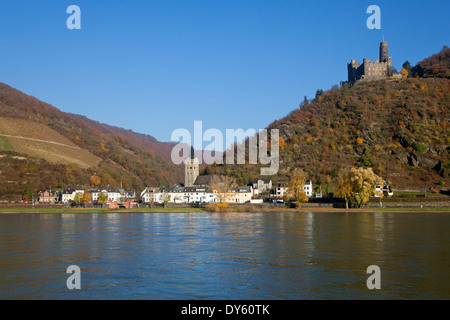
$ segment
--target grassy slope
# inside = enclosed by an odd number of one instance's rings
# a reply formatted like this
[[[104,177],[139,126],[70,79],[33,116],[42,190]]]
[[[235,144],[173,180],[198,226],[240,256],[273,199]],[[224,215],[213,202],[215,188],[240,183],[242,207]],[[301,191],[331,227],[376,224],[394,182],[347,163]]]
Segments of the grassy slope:
[[[7,156],[0,161],[0,180],[12,181],[15,187],[9,188],[0,187],[0,195],[23,193],[23,184],[30,180],[34,190],[70,184],[88,184],[90,175],[97,174],[102,178],[102,184],[117,186],[122,183],[125,188],[141,191],[145,186],[175,183],[183,180],[183,168],[173,165],[169,160],[173,143],[163,143],[150,136],[96,122],[85,117],[61,112],[56,108],[6,85],[0,83],[0,133],[7,132],[8,134],[53,141],[79,147],[82,151],[54,145],[4,137],[0,141],[0,152]],[[27,159],[18,160],[16,156],[29,155]],[[12,172],[7,169],[12,167],[17,169]],[[29,172],[31,167],[34,172]]]
[[[83,168],[89,168],[96,167],[99,163],[102,160],[88,151],[80,148],[54,130],[43,124],[29,120],[9,118],[10,117],[0,117],[0,134],[10,135],[11,137],[0,136],[1,139],[9,142],[2,150],[9,151],[15,151],[21,154],[27,155],[31,157],[43,159],[49,162],[68,165],[74,165]],[[34,140],[26,140],[30,138]],[[43,141],[36,141],[37,139]]]

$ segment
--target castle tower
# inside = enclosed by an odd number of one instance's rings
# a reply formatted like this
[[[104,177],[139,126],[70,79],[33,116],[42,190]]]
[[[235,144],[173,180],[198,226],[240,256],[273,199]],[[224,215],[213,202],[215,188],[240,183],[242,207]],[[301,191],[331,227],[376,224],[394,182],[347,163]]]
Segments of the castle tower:
[[[185,187],[191,187],[193,186],[195,181],[199,175],[199,162],[198,158],[195,157],[194,149],[195,148],[191,147],[191,152],[190,157],[186,158],[185,161]]]
[[[380,62],[388,62],[389,55],[388,54],[388,43],[384,41],[380,43]]]

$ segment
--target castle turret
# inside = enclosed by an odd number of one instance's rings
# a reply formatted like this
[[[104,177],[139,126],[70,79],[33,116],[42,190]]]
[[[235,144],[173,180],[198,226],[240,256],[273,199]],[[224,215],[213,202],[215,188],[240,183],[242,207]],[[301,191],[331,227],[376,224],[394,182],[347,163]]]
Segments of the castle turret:
[[[388,52],[388,43],[384,41],[380,43],[380,62],[388,62],[388,57],[389,59]]]

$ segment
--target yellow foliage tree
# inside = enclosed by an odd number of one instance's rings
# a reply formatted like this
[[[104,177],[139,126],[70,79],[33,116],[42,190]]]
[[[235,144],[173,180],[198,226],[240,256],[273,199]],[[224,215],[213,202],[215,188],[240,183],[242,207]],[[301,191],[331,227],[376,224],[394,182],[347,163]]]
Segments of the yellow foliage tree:
[[[362,167],[358,168],[352,167],[351,169],[347,170],[339,177],[336,192],[338,196],[345,198],[347,209],[348,207],[348,200],[352,201],[358,208],[362,208],[368,201],[371,196],[377,195],[382,198],[383,194],[376,191],[376,181],[382,181],[382,178],[375,174],[371,168],[364,168]]]
[[[108,198],[107,194],[103,193],[100,193],[98,197],[98,202],[101,202],[102,203],[107,201],[108,199]]]
[[[91,201],[91,197],[89,193],[84,193],[82,197],[81,196],[81,201],[85,203],[86,203]]]
[[[407,69],[403,68],[402,68],[400,73],[401,73],[402,76],[405,77],[409,76],[409,73]]]
[[[350,176],[349,171],[339,176],[336,188],[336,194],[337,196],[345,199],[346,205],[346,209],[348,209],[349,198],[350,200],[352,196],[352,189]]]
[[[100,184],[101,178],[97,176],[92,176],[90,179],[90,183],[92,187],[94,187]]]
[[[284,138],[280,137],[279,138],[279,148],[280,150],[284,150],[285,145],[285,141]]]
[[[302,202],[307,202],[309,199],[304,191],[304,187],[306,180],[306,175],[303,170],[295,170],[293,173],[289,182],[287,185],[287,189],[284,198],[285,201],[295,200],[296,206],[300,206]]]
[[[110,150],[106,148],[104,142],[101,142],[100,145],[100,149],[101,147],[102,151],[107,152]]]
[[[217,197],[218,201],[217,206],[221,209],[222,209],[226,208],[231,197],[231,194],[230,190],[237,185],[234,179],[228,176],[225,176],[220,179],[213,179],[213,180],[211,184],[211,189],[215,191],[217,193]]]

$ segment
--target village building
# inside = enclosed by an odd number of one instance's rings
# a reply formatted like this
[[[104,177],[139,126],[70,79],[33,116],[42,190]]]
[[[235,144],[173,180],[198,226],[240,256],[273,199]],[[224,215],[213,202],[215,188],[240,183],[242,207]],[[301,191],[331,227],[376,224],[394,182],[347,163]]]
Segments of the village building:
[[[374,182],[375,186],[375,191],[374,196],[376,197],[380,197],[380,194],[391,196],[394,194],[390,188],[389,180],[387,179],[382,179],[381,181],[377,180]]]
[[[184,203],[184,187],[180,185],[174,185],[176,186],[161,187],[159,192],[160,192],[159,202],[162,203],[166,202],[171,203]]]
[[[243,186],[239,187],[233,188],[226,194],[226,202],[229,203],[243,203],[250,202],[253,196],[253,187],[251,186]]]
[[[157,187],[147,187],[141,192],[140,197],[142,202],[145,203],[152,203],[157,202],[156,199],[157,198],[159,197],[159,188]]]
[[[57,191],[46,190],[44,191],[40,191],[39,194],[39,203],[52,204],[58,203],[59,201],[59,195]]]
[[[100,194],[104,194],[105,195],[107,199],[105,200],[108,202],[124,202],[126,199],[126,192],[121,188],[116,188],[109,186],[105,186],[107,187],[100,187],[92,189],[87,190],[86,192],[90,192],[91,199],[93,202],[97,202]]]
[[[217,201],[217,191],[213,190],[208,187],[186,187],[184,190],[184,202],[187,203],[212,203]]]
[[[136,196],[136,192],[134,191],[125,191],[125,201],[128,202],[137,202],[138,200],[138,198]]]
[[[287,191],[288,187],[287,188],[288,182],[284,181],[278,183],[275,192],[275,197],[279,198],[283,198],[285,195]],[[310,198],[313,196],[313,192],[312,181],[307,179],[303,187],[303,190],[308,198]]]
[[[102,189],[101,192],[102,193],[106,193],[109,202],[119,202],[123,201],[124,197],[123,191],[118,188],[117,188],[109,187],[109,186],[107,187]]]
[[[287,186],[288,182],[284,181],[278,183],[276,188],[275,191],[275,197],[279,198],[283,198],[287,191]]]
[[[304,183],[303,189],[307,197],[310,198],[313,196],[313,190],[312,181],[310,180],[306,180],[305,185]]]
[[[217,191],[211,189],[207,187],[183,187],[179,185],[175,186],[166,186],[159,188],[146,188],[141,194],[142,201],[145,203],[207,203],[216,202],[217,198]]]
[[[78,186],[70,187],[71,186],[67,187],[61,192],[61,202],[65,204],[74,201],[76,194],[84,195],[85,191],[85,188],[82,186]]]
[[[234,178],[228,176],[218,175],[200,175],[202,176],[198,176],[194,183],[195,188],[196,187],[208,187],[216,190],[222,192],[226,191],[231,188],[237,186],[236,182]]]
[[[252,185],[254,194],[255,195],[261,194],[266,192],[272,190],[272,180],[268,178],[263,178],[265,179],[255,179],[252,181]]]

